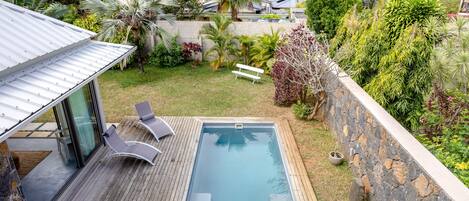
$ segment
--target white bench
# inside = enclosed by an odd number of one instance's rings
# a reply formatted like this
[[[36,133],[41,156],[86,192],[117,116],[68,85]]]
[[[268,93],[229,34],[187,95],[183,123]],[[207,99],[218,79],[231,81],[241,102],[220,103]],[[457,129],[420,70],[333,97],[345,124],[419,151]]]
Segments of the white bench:
[[[238,76],[249,78],[253,80],[253,84],[257,81],[261,79],[260,74],[264,74],[264,70],[262,69],[249,66],[241,64],[236,64],[236,68],[237,67],[240,69],[236,71],[232,71],[233,74],[235,74],[237,80]],[[250,74],[247,72],[252,72],[256,73],[256,75]],[[245,72],[242,71],[244,70]]]

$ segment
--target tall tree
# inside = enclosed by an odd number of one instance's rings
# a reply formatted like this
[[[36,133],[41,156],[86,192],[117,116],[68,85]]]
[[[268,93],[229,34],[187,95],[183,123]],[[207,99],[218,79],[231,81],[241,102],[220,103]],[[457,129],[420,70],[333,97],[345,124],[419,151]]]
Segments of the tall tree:
[[[240,21],[239,17],[238,19],[239,10],[240,8],[248,6],[251,3],[258,3],[262,1],[260,0],[220,0],[219,3],[218,11],[220,12],[225,11],[229,9],[231,10],[231,19],[234,21]]]
[[[143,64],[148,56],[148,52],[144,50],[147,43],[148,46],[153,46],[156,37],[165,40],[165,31],[157,25],[157,19],[165,16],[161,11],[161,5],[158,0],[84,0],[81,4],[82,8],[97,15],[103,19],[102,24],[103,26],[98,36],[98,39],[108,41],[115,40],[116,37],[122,37],[122,43],[132,43],[138,47],[136,57],[140,71],[144,73],[144,66]]]

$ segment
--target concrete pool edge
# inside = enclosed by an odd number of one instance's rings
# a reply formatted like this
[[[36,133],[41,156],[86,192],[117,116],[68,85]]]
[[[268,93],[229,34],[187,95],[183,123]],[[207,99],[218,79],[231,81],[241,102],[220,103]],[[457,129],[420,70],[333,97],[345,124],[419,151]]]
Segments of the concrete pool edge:
[[[210,123],[264,123],[273,124],[276,130],[278,143],[288,180],[290,184],[290,188],[292,196],[295,201],[317,201],[317,199],[307,173],[305,166],[301,157],[295,140],[287,119],[264,117],[193,117],[203,124]],[[195,159],[197,152],[197,147],[194,154]],[[193,163],[190,172],[192,172],[194,167]],[[189,174],[189,182],[191,176],[193,174]],[[186,185],[190,185],[190,181],[189,183]]]

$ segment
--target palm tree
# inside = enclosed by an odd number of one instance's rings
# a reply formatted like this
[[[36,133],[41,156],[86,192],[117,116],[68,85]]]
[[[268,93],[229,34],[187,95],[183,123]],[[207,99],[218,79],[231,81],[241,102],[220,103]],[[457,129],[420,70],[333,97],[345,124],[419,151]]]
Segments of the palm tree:
[[[220,12],[228,10],[229,7],[231,11],[231,19],[234,21],[240,21],[240,19],[238,17],[239,9],[243,7],[247,6],[251,3],[258,3],[262,1],[260,0],[220,0],[218,8],[219,13]]]
[[[210,40],[214,43],[213,47],[209,49],[206,53],[207,56],[213,55],[217,57],[211,63],[212,69],[216,70],[222,66],[226,65],[235,51],[236,47],[236,43],[235,36],[230,32],[229,27],[232,22],[228,17],[220,15],[215,15],[212,19],[213,23],[208,23],[203,26],[200,33],[206,36]]]
[[[81,4],[83,9],[95,14],[103,19],[102,24],[103,26],[98,36],[98,39],[106,41],[110,41],[115,40],[116,37],[122,37],[122,43],[132,43],[137,46],[136,58],[141,72],[144,72],[144,67],[143,65],[149,53],[144,50],[146,45],[152,46],[156,36],[164,40],[165,31],[158,26],[156,22],[158,18],[163,16],[160,9],[161,5],[158,0],[84,0]]]
[[[51,17],[65,21],[69,23],[71,23],[76,17],[77,13],[75,5],[71,4],[69,5],[65,5],[59,2],[55,2],[48,0],[6,0],[6,1],[31,10],[47,15]]]

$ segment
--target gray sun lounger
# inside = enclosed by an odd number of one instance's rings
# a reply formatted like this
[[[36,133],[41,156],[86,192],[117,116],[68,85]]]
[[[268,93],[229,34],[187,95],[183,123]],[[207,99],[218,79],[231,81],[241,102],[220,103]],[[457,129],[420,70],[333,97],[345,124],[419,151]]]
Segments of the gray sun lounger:
[[[139,123],[149,130],[153,135],[156,139],[158,141],[163,137],[169,135],[175,135],[175,133],[168,123],[161,118],[155,116],[148,101],[144,101],[135,105],[135,107],[139,116]]]
[[[155,166],[154,160],[161,151],[149,144],[141,142],[135,141],[125,141],[120,138],[117,133],[115,125],[111,125],[104,133],[103,136],[106,143],[111,149],[113,152],[104,159],[120,156],[137,158],[138,159],[144,160],[148,162],[152,165]]]

